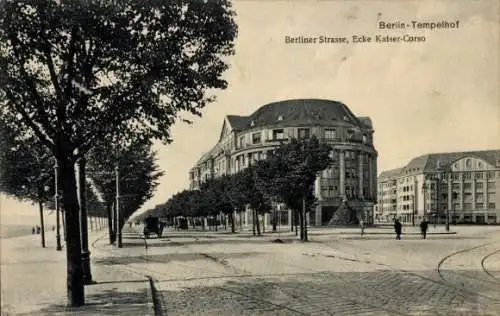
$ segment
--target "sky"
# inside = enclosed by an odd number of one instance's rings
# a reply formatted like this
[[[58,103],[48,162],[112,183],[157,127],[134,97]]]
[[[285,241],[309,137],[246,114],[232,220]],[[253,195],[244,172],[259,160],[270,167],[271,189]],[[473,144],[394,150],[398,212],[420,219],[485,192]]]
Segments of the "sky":
[[[374,126],[374,145],[379,154],[377,164],[378,172],[403,166],[414,157],[428,153],[490,149],[500,149],[499,50],[499,4],[499,0],[461,1],[348,1],[334,0],[330,1],[234,0],[233,5],[239,30],[235,45],[235,55],[228,59],[230,68],[224,75],[229,85],[227,89],[216,91],[217,101],[204,108],[202,118],[195,118],[192,125],[179,122],[172,127],[174,143],[167,145],[157,144],[158,164],[165,174],[153,198],[146,203],[141,210],[146,210],[166,201],[173,194],[188,188],[188,172],[201,155],[216,144],[225,115],[248,115],[267,103],[293,98],[323,98],[344,102],[357,116],[370,116]],[[285,36],[332,37],[348,37],[350,44],[285,44]],[[412,29],[411,21],[435,22],[459,20],[459,27],[454,29]],[[425,36],[425,42],[413,43],[374,43],[376,35],[404,36]],[[405,29],[378,29],[380,22],[402,22],[411,25]],[[352,35],[372,37],[372,43],[352,43]],[[2,215],[18,209],[11,203],[6,208],[2,198]],[[25,213],[34,213],[27,208]]]

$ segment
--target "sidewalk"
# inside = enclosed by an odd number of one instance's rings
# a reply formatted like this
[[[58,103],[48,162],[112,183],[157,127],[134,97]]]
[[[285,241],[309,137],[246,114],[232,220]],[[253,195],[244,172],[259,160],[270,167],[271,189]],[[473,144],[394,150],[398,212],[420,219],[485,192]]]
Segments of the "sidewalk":
[[[67,307],[66,280],[66,253],[63,245],[63,251],[55,251],[55,235],[50,231],[46,236],[46,248],[40,248],[40,235],[32,235],[1,240],[1,315],[132,315],[154,315],[150,286],[147,278],[138,274],[130,272],[117,266],[101,263],[99,259],[107,256],[107,249],[98,247],[106,244],[105,229],[97,232],[89,232],[89,248],[92,260],[91,265],[93,279],[97,283],[85,286],[85,299],[86,305],[78,308]]]

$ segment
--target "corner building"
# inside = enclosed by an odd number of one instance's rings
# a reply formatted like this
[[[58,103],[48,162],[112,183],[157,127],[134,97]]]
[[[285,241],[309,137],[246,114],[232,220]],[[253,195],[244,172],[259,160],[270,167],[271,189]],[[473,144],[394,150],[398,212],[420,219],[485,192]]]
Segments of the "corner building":
[[[333,147],[331,155],[334,161],[330,168],[322,171],[318,176],[315,183],[315,194],[319,202],[315,210],[309,214],[309,225],[319,226],[327,224],[343,200],[347,201],[349,206],[364,216],[367,222],[373,222],[373,208],[376,198],[377,152],[373,145],[373,129],[370,117],[356,117],[345,104],[336,101],[316,99],[293,99],[266,104],[249,116],[237,116],[229,115],[225,117],[217,144],[208,152],[203,155],[189,173],[190,189],[198,189],[201,183],[211,178],[226,174],[234,174],[247,167],[256,161],[263,159],[282,142],[286,142],[293,138],[308,138],[314,136]],[[286,209],[286,205],[277,205],[281,225],[290,225],[291,211]],[[252,218],[247,212],[241,216],[242,225],[250,225]],[[270,225],[270,218],[266,215],[265,224]]]
[[[378,202],[375,209],[375,216],[378,221],[390,221],[396,216],[404,222],[418,224],[425,217],[433,222],[445,224],[448,216],[449,223],[500,224],[500,150],[483,150],[479,151],[441,153],[428,154],[414,158],[404,167],[382,172],[378,178]]]

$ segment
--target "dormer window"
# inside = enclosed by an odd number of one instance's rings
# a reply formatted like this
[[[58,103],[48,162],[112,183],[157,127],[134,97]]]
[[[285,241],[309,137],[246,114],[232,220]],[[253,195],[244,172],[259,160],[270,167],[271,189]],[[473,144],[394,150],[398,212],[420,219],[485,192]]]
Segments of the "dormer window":
[[[278,121],[282,121],[283,119],[283,115],[279,115],[281,116],[278,116]]]
[[[472,167],[472,163],[471,159],[467,159],[466,162],[466,168],[469,169]]]
[[[256,123],[252,120],[250,124],[250,125],[252,128],[255,124]]]
[[[347,121],[350,119],[346,116],[345,116],[342,118],[346,121]]]

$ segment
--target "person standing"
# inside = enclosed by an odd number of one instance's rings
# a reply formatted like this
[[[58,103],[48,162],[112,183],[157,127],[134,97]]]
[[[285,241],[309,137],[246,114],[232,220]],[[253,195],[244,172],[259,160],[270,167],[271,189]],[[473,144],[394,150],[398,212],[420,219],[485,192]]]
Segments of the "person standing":
[[[402,225],[400,221],[398,220],[400,219],[396,219],[394,225],[396,235],[396,239],[399,240],[402,238],[400,237],[402,232]]]
[[[361,231],[361,236],[365,235],[364,234],[365,225],[363,219],[360,219],[359,223]]]
[[[426,239],[426,235],[428,228],[428,222],[425,218],[421,223],[420,225],[422,236],[423,234],[423,239]]]

